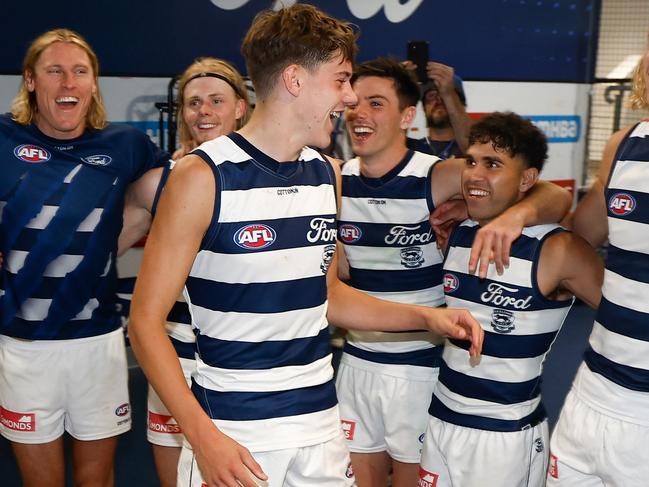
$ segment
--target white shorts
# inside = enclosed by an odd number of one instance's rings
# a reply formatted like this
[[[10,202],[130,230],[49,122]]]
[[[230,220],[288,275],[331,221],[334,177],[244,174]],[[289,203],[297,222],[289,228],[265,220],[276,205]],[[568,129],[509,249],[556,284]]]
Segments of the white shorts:
[[[589,406],[575,391],[571,390],[567,397],[551,440],[551,455],[547,478],[547,486],[594,487],[632,487],[649,485],[649,427],[613,417]]]
[[[423,437],[428,419],[428,409],[439,372],[439,368],[426,368],[425,375],[419,374],[415,381],[357,367],[362,363],[357,357],[345,355],[338,371],[336,382],[341,421],[351,453],[372,453],[386,451],[392,459],[406,463],[419,463],[420,459]],[[420,372],[423,367],[415,367]]]
[[[161,446],[182,448],[184,437],[180,427],[161,400],[151,385],[148,386],[147,407],[148,411],[147,430],[147,438],[150,443]],[[191,374],[196,368],[196,361],[191,359],[179,358],[184,375],[188,385],[191,386]]]
[[[129,430],[131,426],[131,416],[128,392],[128,373],[123,332],[121,328],[109,333],[94,337],[65,340],[46,340],[32,341],[0,336],[0,419],[2,425],[1,434],[10,441],[29,444],[41,444],[55,440],[66,431],[77,440],[96,440],[115,436]]]
[[[343,435],[341,434],[326,442],[312,446],[265,452],[254,452],[253,456],[268,477],[267,481],[256,480],[258,486],[269,487],[351,487],[356,485],[351,465],[349,454]],[[197,465],[192,451],[187,442],[184,443],[179,462],[177,487],[202,487],[204,482]]]
[[[430,417],[425,437],[419,474],[419,487],[478,487],[487,485],[501,487],[541,487],[545,485],[548,455],[547,447],[549,437],[547,420],[531,428],[513,432],[501,432],[481,430],[459,426]]]

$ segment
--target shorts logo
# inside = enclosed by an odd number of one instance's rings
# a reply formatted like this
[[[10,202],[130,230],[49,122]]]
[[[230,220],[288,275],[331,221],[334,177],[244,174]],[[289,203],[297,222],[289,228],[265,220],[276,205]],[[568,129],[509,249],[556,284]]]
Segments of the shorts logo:
[[[556,479],[560,478],[559,477],[558,466],[558,458],[554,454],[550,454],[550,462],[548,470],[548,474],[552,477]]]
[[[342,224],[339,229],[339,237],[341,241],[347,244],[355,243],[361,238],[362,234],[360,228],[354,225],[350,224]]]
[[[336,245],[326,245],[324,248],[321,265],[320,264],[320,268],[323,274],[326,274],[335,254],[336,249]]]
[[[0,406],[0,423],[6,427],[6,428],[18,431],[26,431],[31,432],[36,431],[35,414],[33,413],[22,413],[11,411]]]
[[[111,157],[107,155],[93,155],[82,158],[83,161],[89,164],[99,166],[105,166],[109,165],[112,161]]]
[[[417,483],[417,487],[436,487],[439,476],[438,474],[432,473],[425,470],[420,466],[419,471],[419,478]]]
[[[418,438],[419,443],[422,443],[423,445],[425,437],[425,433],[422,433]]]
[[[128,415],[130,410],[130,405],[127,403],[125,403],[116,408],[115,413],[118,417],[122,417]]]
[[[407,247],[400,250],[401,262],[402,265],[407,268],[416,268],[421,267],[424,262],[423,251],[420,247],[416,246],[414,247]]]
[[[354,439],[354,435],[356,423],[352,421],[342,420],[341,419],[341,423],[344,435],[346,440],[350,440],[350,441]]]
[[[444,290],[445,293],[451,293],[455,291],[459,288],[459,280],[455,275],[450,273],[446,273],[443,278]]]
[[[534,440],[535,444],[535,451],[539,453],[542,453],[544,450],[544,446],[542,438],[537,438]]]
[[[630,195],[626,193],[617,193],[611,197],[609,201],[609,208],[613,214],[622,216],[627,215],[634,211],[636,207],[636,200]]]
[[[346,478],[353,478],[354,476],[352,465],[353,464],[349,463],[346,469],[345,474]]]
[[[514,323],[515,319],[515,314],[511,311],[500,309],[494,309],[492,312],[491,321],[491,325],[493,329],[497,332],[502,333],[509,333],[515,329]]]
[[[172,416],[168,415],[163,415],[155,413],[148,411],[148,429],[154,432],[170,434],[178,434],[182,432],[180,427]]]
[[[26,162],[36,163],[40,163],[48,161],[51,157],[50,153],[46,150],[38,146],[29,144],[24,144],[14,148],[14,154],[17,158]]]
[[[269,226],[261,224],[252,224],[240,228],[235,234],[233,238],[235,243],[241,248],[253,250],[258,250],[272,245],[276,239],[276,232]]]

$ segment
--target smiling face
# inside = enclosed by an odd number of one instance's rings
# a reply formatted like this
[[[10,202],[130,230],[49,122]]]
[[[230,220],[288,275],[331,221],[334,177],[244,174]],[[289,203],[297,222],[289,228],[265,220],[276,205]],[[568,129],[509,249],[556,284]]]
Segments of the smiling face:
[[[185,85],[182,115],[194,141],[198,145],[222,135],[229,134],[236,129],[237,121],[245,114],[245,101],[237,97],[233,88],[221,79],[206,76],[194,79]]]
[[[499,215],[523,197],[525,192],[533,186],[538,177],[538,170],[534,168],[527,168],[520,154],[512,157],[508,151],[494,148],[492,143],[476,143],[467,149],[467,163],[462,175],[463,196],[467,204],[468,212],[471,218],[484,225]]]
[[[95,77],[88,54],[82,48],[70,43],[55,42],[43,50],[35,65],[33,73],[27,70],[24,74],[27,90],[35,93],[37,108],[35,119],[36,125],[44,134],[54,138],[66,140],[78,137],[83,134],[86,126],[86,118],[92,99],[92,95],[97,90]]]
[[[345,108],[356,103],[356,96],[351,87],[350,80],[352,67],[351,62],[339,56],[332,60],[320,65],[312,72],[303,68],[304,79],[305,83],[303,96],[299,111],[301,115],[300,119],[305,131],[305,145],[312,145],[316,147],[324,148],[330,144],[335,121],[341,116]]]
[[[347,109],[346,115],[347,125],[354,153],[361,157],[370,157],[391,149],[396,146],[405,147],[405,131],[410,124],[411,118],[409,109],[400,110],[398,97],[393,79],[385,77],[371,76],[365,76],[357,79],[353,87],[358,99],[357,103]]]

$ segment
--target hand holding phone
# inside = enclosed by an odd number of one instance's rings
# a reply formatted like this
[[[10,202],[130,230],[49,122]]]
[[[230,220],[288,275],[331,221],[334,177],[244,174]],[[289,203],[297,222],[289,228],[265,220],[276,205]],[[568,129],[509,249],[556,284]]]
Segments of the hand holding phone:
[[[416,71],[419,82],[424,83],[428,80],[426,68],[429,58],[428,45],[428,41],[423,41],[409,41],[407,47],[407,59],[414,63],[416,66]]]

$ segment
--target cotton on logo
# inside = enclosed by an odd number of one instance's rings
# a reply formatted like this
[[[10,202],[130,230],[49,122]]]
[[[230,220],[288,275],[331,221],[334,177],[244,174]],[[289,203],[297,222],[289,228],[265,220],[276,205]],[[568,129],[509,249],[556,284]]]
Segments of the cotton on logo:
[[[0,408],[0,421],[6,428],[18,431],[36,431],[35,414],[31,413],[24,413],[14,412],[1,407]]]
[[[360,229],[357,226],[349,224],[342,224],[339,229],[339,237],[343,242],[348,244],[356,242],[360,239],[362,234]]]
[[[443,278],[444,290],[447,293],[451,293],[458,289],[459,285],[459,281],[457,277],[450,273],[446,273]]]
[[[181,433],[181,429],[172,416],[168,415],[163,415],[154,413],[150,411],[148,413],[148,426],[149,430],[160,433],[175,434]]]
[[[45,162],[49,160],[51,156],[48,151],[38,146],[34,145],[27,144],[23,144],[14,148],[14,153],[15,157],[26,162],[37,163]]]
[[[427,471],[420,467],[419,470],[419,478],[417,483],[417,487],[436,487],[439,475]]]
[[[276,240],[276,232],[271,227],[261,224],[255,224],[242,227],[236,232],[233,238],[235,243],[240,247],[245,249],[258,250],[269,246]]]
[[[609,201],[609,207],[612,212],[617,215],[626,215],[630,213],[634,210],[636,206],[636,202],[634,198],[630,195],[625,193],[618,193],[613,195]]]
[[[341,423],[345,438],[348,440],[353,440],[354,436],[355,428],[355,422],[351,421],[341,420]]]

